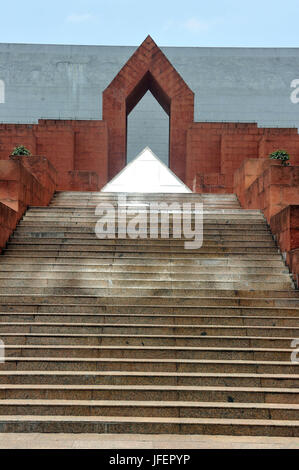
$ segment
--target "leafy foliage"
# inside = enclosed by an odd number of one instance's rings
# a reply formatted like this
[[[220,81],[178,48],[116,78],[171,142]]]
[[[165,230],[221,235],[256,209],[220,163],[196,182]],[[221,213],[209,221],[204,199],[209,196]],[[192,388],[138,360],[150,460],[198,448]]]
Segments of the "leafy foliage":
[[[12,155],[23,155],[30,156],[31,154],[29,150],[23,145],[17,145],[13,150]]]
[[[284,150],[277,150],[269,155],[270,160],[271,159],[280,160],[284,166],[290,165],[287,163],[290,159],[290,155]]]

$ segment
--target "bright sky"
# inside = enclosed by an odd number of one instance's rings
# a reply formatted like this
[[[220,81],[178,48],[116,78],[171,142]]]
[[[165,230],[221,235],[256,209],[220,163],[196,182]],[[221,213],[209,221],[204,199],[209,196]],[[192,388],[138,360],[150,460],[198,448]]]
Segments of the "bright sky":
[[[121,45],[138,46],[149,33],[160,46],[188,46],[279,47],[299,47],[299,0],[153,0],[145,2],[141,0],[50,0],[46,1],[28,0],[1,1],[0,17],[0,42],[68,44]]]

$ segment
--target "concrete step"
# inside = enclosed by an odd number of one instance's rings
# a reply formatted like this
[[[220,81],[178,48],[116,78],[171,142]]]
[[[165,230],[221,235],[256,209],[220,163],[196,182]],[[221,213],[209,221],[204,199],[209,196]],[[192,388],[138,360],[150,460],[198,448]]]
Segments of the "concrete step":
[[[211,301],[218,301],[219,306],[225,305],[218,299],[231,299],[233,303],[230,305],[235,305],[235,301],[241,302],[242,299],[256,300],[256,306],[262,306],[257,302],[266,301],[286,300],[294,303],[295,308],[299,306],[299,291],[295,290],[290,287],[289,289],[268,291],[268,284],[261,286],[260,290],[251,290],[236,287],[235,283],[231,283],[223,287],[219,284],[212,282],[207,287],[207,282],[204,281],[200,284],[204,287],[192,288],[179,288],[173,287],[169,288],[157,287],[131,287],[132,283],[124,289],[116,287],[103,288],[99,287],[89,288],[81,288],[79,293],[79,287],[31,287],[22,287],[0,288],[0,300],[4,301],[5,293],[7,297],[7,301],[12,300],[14,297],[25,296],[24,301],[29,299],[29,295],[36,295],[36,298],[41,295],[46,296],[49,303],[53,300],[58,301],[62,298],[67,302],[70,296],[77,301],[82,299],[82,304],[86,301],[91,304],[87,298],[96,302],[107,299],[112,305],[117,298],[124,299],[130,299],[138,305],[144,298],[145,305],[149,302],[155,306],[155,298],[165,299],[167,305],[167,298],[180,305],[186,301],[191,302],[199,302],[203,299],[208,299]],[[111,295],[115,300],[110,300]]]
[[[231,281],[238,282],[242,281],[255,282],[288,283],[289,287],[290,277],[289,273],[269,274],[271,273],[234,273],[233,271],[223,272],[222,274],[212,273],[171,273],[161,270],[161,272],[124,272],[123,270],[119,272],[110,270],[102,271],[89,272],[71,271],[50,271],[46,270],[42,271],[35,270],[27,271],[15,271],[13,265],[8,271],[0,270],[0,281],[2,286],[8,285],[12,286],[17,285],[20,281],[24,287],[28,281],[32,285],[51,285],[46,282],[52,282],[56,281],[57,284],[62,281],[74,283],[79,283],[83,286],[96,285],[100,282],[111,283],[122,281],[133,282],[160,283],[165,286],[164,282],[173,283],[178,287],[177,283],[182,286],[188,282],[188,286],[201,285],[201,281],[218,282],[226,282]],[[40,284],[35,283],[40,282]]]
[[[162,306],[173,307],[205,307],[209,306],[218,307],[244,307],[287,307],[293,309],[298,307],[298,299],[287,295],[287,290],[281,293],[284,297],[278,297],[279,292],[271,291],[276,294],[276,297],[262,297],[264,291],[261,291],[261,297],[230,297],[228,296],[224,297],[181,297],[154,295],[156,296],[142,296],[132,297],[126,296],[118,297],[114,295],[103,297],[99,296],[77,295],[58,295],[22,294],[18,295],[12,294],[0,295],[0,311],[7,305],[16,309],[18,305],[32,306],[35,305],[40,306],[44,305],[51,306],[59,306],[60,312],[63,306],[79,306],[83,309],[87,306],[109,306],[116,305],[145,307],[150,306],[158,307]],[[226,291],[222,291],[222,295],[226,293]]]
[[[170,200],[179,197],[183,199],[192,200],[197,199],[201,199],[205,198],[210,200],[233,200],[238,201],[236,194],[232,193],[226,194],[202,193],[142,193],[138,192],[122,193],[107,192],[91,191],[57,191],[54,195],[52,202],[55,198],[59,198],[59,200],[70,197],[72,200],[77,198],[81,200],[95,198],[93,197],[98,197],[102,199],[108,198],[109,199],[116,199],[120,196],[126,196],[127,200],[131,200],[138,199],[138,201],[146,200],[146,201],[152,198]]]
[[[182,198],[177,194],[172,198],[170,194],[165,197],[162,196],[156,197],[152,195],[147,198],[133,198],[127,195],[126,198],[112,197],[106,197],[102,194],[98,197],[86,198],[73,195],[70,197],[56,197],[54,196],[49,206],[52,209],[56,209],[61,207],[72,208],[83,208],[81,207],[100,203],[101,202],[115,204],[119,205],[121,207],[135,206],[142,207],[148,207],[152,202],[159,203],[164,202],[171,204],[174,202],[194,204],[197,203],[203,203],[205,207],[209,208],[213,207],[218,209],[223,206],[228,208],[235,207],[239,209],[241,208],[238,199],[195,197]],[[42,206],[34,206],[35,209],[42,209]]]
[[[224,217],[230,215],[239,216],[241,219],[246,214],[251,217],[261,218],[265,216],[262,211],[251,209],[243,209],[235,204],[224,203],[220,205],[214,204],[197,204],[192,202],[187,205],[182,201],[174,201],[175,203],[166,204],[162,200],[160,205],[157,201],[151,201],[147,203],[129,202],[123,204],[117,201],[102,201],[90,204],[86,203],[75,205],[67,202],[55,206],[41,207],[30,207],[24,216],[40,217],[51,216],[85,217],[99,216],[103,215],[103,209],[113,207],[117,215],[121,211],[128,217],[148,213],[160,216],[163,214],[168,214],[172,217],[180,216],[184,210],[189,215],[203,213],[210,217],[219,214]],[[114,217],[109,212],[106,217]],[[100,204],[100,212],[98,209],[98,204]]]
[[[142,257],[147,257],[151,258],[158,256],[163,259],[172,258],[191,258],[197,255],[201,257],[218,255],[223,256],[227,254],[239,255],[240,257],[250,255],[257,258],[259,254],[271,256],[276,260],[279,256],[278,249],[274,246],[261,247],[239,246],[230,247],[226,246],[220,247],[204,246],[198,249],[186,250],[182,247],[177,249],[163,250],[163,248],[149,247],[146,249],[136,249],[135,247],[127,248],[129,247],[87,246],[79,249],[74,245],[57,245],[59,246],[27,245],[22,247],[17,245],[14,246],[8,245],[5,251],[6,256],[10,255],[21,254],[24,256],[61,256],[68,257],[89,256],[97,258],[101,258],[110,254],[114,254],[122,257],[127,256],[135,258]]]
[[[96,241],[98,244],[109,245],[132,245],[132,239],[128,238],[104,239],[98,239],[94,233],[76,232],[78,233],[67,232],[62,234],[61,232],[21,232],[17,231],[10,237],[11,243],[18,244],[27,243],[51,244],[55,243],[76,244],[92,243]],[[208,233],[205,233],[204,241],[215,242],[238,241],[247,242],[252,241],[273,242],[273,238],[270,232],[264,231],[266,232],[256,233],[253,230],[252,233],[230,233],[210,230]],[[165,247],[170,245],[175,246],[184,246],[184,239],[162,239],[164,238],[152,239],[150,238],[146,240],[142,239],[135,239],[134,244],[135,246],[152,244]]]
[[[12,415],[51,416],[97,416],[101,417],[108,416],[137,417],[192,418],[237,419],[280,420],[287,420],[299,422],[299,405],[292,404],[252,403],[245,404],[221,402],[210,402],[168,401],[163,402],[159,401],[136,401],[132,402],[123,400],[119,401],[109,400],[81,400],[29,399],[25,400],[19,399],[9,399],[7,400],[0,400],[0,409],[1,417]]]
[[[286,268],[281,270],[279,267],[265,268],[260,266],[247,268],[227,266],[196,266],[192,267],[176,266],[157,266],[153,265],[145,266],[102,264],[98,266],[97,265],[81,266],[77,264],[48,263],[42,264],[29,262],[18,265],[15,263],[6,262],[0,265],[0,275],[1,279],[65,279],[120,279],[152,279],[179,280],[183,281],[188,280],[213,280],[232,279],[236,280],[243,279],[254,280],[256,276],[266,281],[271,279],[275,281],[289,279],[290,275]],[[217,276],[217,271],[222,271]]]
[[[172,347],[223,348],[244,348],[252,350],[256,348],[264,348],[274,350],[279,349],[288,350],[291,346],[294,338],[280,336],[274,337],[270,337],[222,335],[191,335],[151,334],[126,334],[112,333],[108,334],[88,333],[11,333],[1,332],[1,338],[5,345],[24,345],[29,346],[40,345],[63,346],[111,346],[120,348],[129,346],[146,347]]]
[[[235,326],[218,324],[214,325],[206,324],[208,325],[182,325],[148,324],[104,323],[78,323],[30,322],[0,322],[0,333],[50,333],[55,334],[58,330],[60,334],[90,334],[94,333],[99,334],[144,334],[151,335],[153,334],[164,335],[168,334],[173,335],[224,335],[243,336],[280,337],[295,338],[299,337],[299,326]]]
[[[244,269],[260,267],[260,268],[271,267],[285,269],[285,265],[282,260],[280,254],[272,255],[248,255],[240,257],[225,254],[216,256],[202,257],[198,253],[196,257],[183,258],[171,257],[166,258],[158,257],[149,257],[146,255],[135,257],[131,254],[127,255],[123,254],[113,254],[103,253],[103,257],[91,257],[86,255],[82,256],[77,251],[77,256],[63,256],[63,253],[58,256],[42,256],[38,252],[35,256],[22,253],[8,254],[5,252],[1,257],[1,265],[6,266],[7,264],[20,266],[29,265],[36,265],[40,266],[51,265],[59,266],[63,265],[74,266],[85,269],[93,268],[94,269],[102,269],[108,265],[117,270],[123,269],[134,270],[138,267],[159,267],[163,269],[170,269],[175,272],[184,271],[198,272],[203,267],[212,267],[221,269],[221,267],[237,268],[240,267]]]
[[[128,201],[121,202],[118,200],[102,201],[106,203],[113,205],[115,208],[128,211],[132,210],[145,211],[151,209],[152,212],[162,211],[167,212],[179,211],[179,205],[181,202],[177,201],[172,201],[175,203],[165,204],[165,200],[160,204],[152,204],[152,201],[146,202]],[[65,204],[64,208],[50,205],[46,210],[45,207],[31,207],[27,212],[27,214],[59,214],[63,213],[67,214],[72,213],[76,213],[80,215],[95,213],[93,208],[88,209],[84,208],[69,207]],[[241,215],[245,213],[249,214],[262,215],[262,211],[255,209],[243,209],[234,204],[223,203],[222,206],[225,208],[217,207],[215,203],[210,205],[202,203],[204,212],[211,213],[215,212],[224,214],[235,213]],[[195,206],[195,200],[187,205],[182,205],[181,209],[185,209],[189,212],[194,212],[198,211],[200,206]],[[184,204],[183,200],[182,204]]]
[[[297,375],[299,371],[298,363],[283,361],[266,361],[224,360],[168,359],[160,359],[100,358],[89,359],[81,358],[54,358],[40,357],[42,358],[7,357],[4,364],[0,364],[0,370],[5,371],[102,371],[159,372],[200,373],[235,373],[274,374],[293,374]]]
[[[150,239],[146,240],[136,240],[133,245],[129,238],[125,240],[106,240],[96,239],[96,235],[93,240],[87,240],[83,243],[81,239],[73,239],[69,240],[65,239],[44,239],[24,240],[23,238],[19,241],[13,240],[7,244],[7,248],[26,249],[30,249],[34,248],[41,249],[59,249],[65,248],[70,249],[74,249],[74,247],[80,247],[84,252],[94,248],[96,252],[101,247],[102,250],[123,250],[138,251],[142,250],[147,251],[167,251],[171,253],[173,251],[184,251],[184,242],[183,240],[176,243],[176,241],[168,240],[164,243],[157,241],[157,242]],[[237,239],[231,241],[223,240],[208,240],[205,238],[203,242],[202,248],[214,247],[216,251],[220,247],[225,247],[229,248],[234,247],[246,247],[250,248],[255,247],[271,247],[277,250],[274,240],[272,239],[257,241],[259,240],[238,240],[238,237],[234,237]]]
[[[220,280],[203,280],[197,281],[165,280],[161,279],[151,280],[144,280],[132,279],[128,280],[120,279],[98,279],[93,280],[71,279],[6,279],[1,281],[0,293],[25,293],[28,291],[36,293],[46,292],[53,293],[63,293],[62,290],[68,293],[70,289],[76,289],[75,294],[83,293],[96,295],[103,289],[106,296],[106,290],[111,289],[118,295],[118,289],[131,289],[134,296],[136,289],[142,289],[147,295],[147,290],[160,290],[172,289],[172,295],[181,295],[181,290],[185,290],[187,295],[194,296],[194,290],[217,289],[226,289],[230,290],[235,289],[274,290],[281,289],[292,289],[291,277],[287,277],[283,280],[279,279],[276,283],[274,278],[270,280],[247,280],[249,279],[235,280],[228,279]],[[57,289],[54,292],[52,288]]]
[[[143,314],[136,314],[132,313],[124,314],[102,313],[90,314],[86,313],[82,314],[77,313],[24,313],[12,312],[10,313],[0,312],[0,323],[5,322],[17,322],[21,321],[59,323],[63,322],[72,323],[128,324],[163,325],[219,325],[242,326],[298,326],[298,317],[280,316],[270,315],[272,316],[242,315],[226,315],[219,311],[217,315],[213,314],[209,315],[207,314],[187,315],[189,314],[179,315],[174,313],[170,315],[157,313]]]
[[[176,346],[136,346],[112,345],[91,346],[57,345],[9,345],[5,344],[5,357],[29,357],[36,358],[46,357],[50,358],[55,357],[78,358],[139,358],[152,359],[173,358],[184,359],[231,360],[245,360],[284,361],[289,362],[294,349],[290,349],[290,343],[288,349],[241,347],[212,347]]]
[[[111,416],[107,417],[63,416],[41,416],[19,415],[11,415],[6,417],[1,417],[0,422],[0,432],[5,433],[11,432],[42,433],[48,432],[63,433],[85,433],[112,434],[116,433],[155,434],[181,434],[186,435],[190,434],[227,435],[227,434],[234,435],[276,436],[299,437],[299,421],[273,420],[218,419],[212,418],[155,418],[115,417]]]
[[[177,401],[204,402],[247,403],[263,403],[290,404],[294,405],[299,404],[299,390],[294,388],[288,389],[271,388],[237,387],[206,387],[184,386],[166,386],[124,385],[120,386],[114,385],[20,385],[4,385],[0,384],[0,400],[21,400],[25,399],[32,400],[118,400],[143,401]]]
[[[200,373],[146,372],[106,371],[102,372],[72,371],[20,371],[11,370],[7,371],[0,371],[0,383],[4,385],[14,384],[17,385],[45,385],[49,384],[54,385],[157,385],[188,386],[219,386],[238,387],[299,388],[299,375],[291,374],[286,374],[222,373]]]
[[[40,228],[41,226],[45,229],[49,229],[49,227],[68,227],[68,229],[72,227],[80,228],[83,227],[95,227],[96,223],[100,218],[98,215],[93,217],[55,217],[49,217],[39,218],[35,217],[29,218],[23,218],[19,223],[19,227],[31,227]],[[232,217],[220,218],[218,215],[213,218],[205,219],[204,224],[204,228],[216,229],[229,228],[227,229],[237,228],[238,230],[250,227],[252,231],[255,228],[265,227],[265,220],[261,217],[244,217],[240,219],[240,217]],[[160,228],[162,224],[152,224],[151,226]],[[119,228],[117,222],[115,222],[115,228]],[[170,228],[172,227],[170,219]],[[145,228],[144,232],[148,232]],[[171,229],[169,233],[172,233]]]
[[[101,218],[101,216],[93,214],[87,215],[81,215],[54,214],[36,215],[28,213],[22,217],[22,225],[26,223],[36,224],[51,223],[54,225],[61,223],[76,223],[80,224],[89,223],[94,223],[94,226]],[[265,224],[265,219],[260,213],[260,215],[241,213],[242,214],[234,213],[225,214],[217,212],[209,213],[204,212],[203,214],[204,222],[203,220],[204,227],[206,226],[217,224],[219,228],[219,224],[231,225],[240,223],[246,225]],[[156,214],[156,220],[152,220],[150,225],[147,222],[147,212],[139,214],[144,217],[144,225],[142,225],[140,229],[147,231],[151,225],[151,227],[161,228],[161,226],[165,226],[165,222],[160,222],[158,214]],[[169,227],[173,227],[175,221],[180,224],[182,220],[180,215],[174,217],[168,214]],[[118,227],[119,223],[117,219],[105,219],[106,222],[110,222],[113,226]],[[188,215],[188,220],[193,221],[199,217],[197,213]],[[127,216],[127,221],[136,221],[136,214],[131,216]]]
[[[70,225],[66,224],[65,228],[61,228],[54,224],[41,227],[39,224],[33,224],[23,223],[20,221],[13,236],[19,237],[23,235],[26,236],[38,237],[42,236],[49,237],[62,237],[66,236],[77,237],[81,235],[83,236],[94,237],[95,232],[94,227],[84,224]],[[205,224],[204,227],[205,234],[208,236],[212,235],[225,236],[238,236],[243,237],[247,235],[249,236],[260,235],[271,235],[272,237],[269,227],[265,224],[260,223],[255,225],[249,224],[234,224],[230,226],[227,223],[223,224]],[[157,241],[163,241],[163,239],[158,233]],[[150,234],[149,230],[145,233]],[[171,229],[169,233],[173,233]]]
[[[43,232],[24,230],[19,229],[11,236],[10,240],[17,243],[26,242],[24,243],[30,242],[49,243],[59,241],[65,241],[65,243],[83,243],[96,240],[100,243],[109,245],[110,244],[117,244],[120,240],[123,245],[128,245],[132,244],[131,238],[103,239],[97,239],[95,233],[83,231],[63,232],[59,231],[53,232],[43,231]],[[223,231],[210,230],[205,232],[204,240],[217,241],[263,241],[273,241],[272,234],[267,231],[254,231],[247,233],[244,231],[223,230]],[[186,239],[174,239],[176,238],[167,239],[159,237],[153,240],[149,237],[146,239],[135,239],[135,245],[148,243],[152,242],[157,246],[168,246],[171,240],[172,246],[183,246]]]
[[[26,303],[11,305],[7,304],[1,305],[1,315],[11,314],[22,315],[23,313],[32,315],[31,321],[36,321],[38,314],[53,316],[55,314],[70,315],[76,315],[80,314],[87,315],[93,315],[97,314],[108,315],[148,315],[153,317],[153,322],[156,315],[167,315],[173,317],[177,315],[184,316],[191,316],[204,315],[211,316],[220,314],[224,316],[250,316],[254,317],[262,315],[269,318],[281,315],[290,318],[299,318],[299,308],[277,307],[221,306],[217,307],[213,306],[161,306],[155,305],[151,306],[114,304],[110,305],[94,305],[54,304],[50,305],[46,304],[34,304]]]

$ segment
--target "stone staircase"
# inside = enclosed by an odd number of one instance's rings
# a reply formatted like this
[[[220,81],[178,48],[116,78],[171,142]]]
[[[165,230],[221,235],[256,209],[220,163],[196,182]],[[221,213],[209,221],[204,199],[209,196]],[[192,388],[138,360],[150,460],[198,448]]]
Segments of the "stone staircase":
[[[94,232],[96,220],[95,207],[99,202],[116,202],[117,193],[60,192],[56,194],[48,208],[30,208],[20,222],[0,260],[0,337],[5,343],[6,360],[0,367],[0,432],[152,433],[299,436],[299,364],[291,361],[291,341],[299,336],[299,298],[261,211],[241,209],[235,195],[163,194],[127,194],[129,208],[147,208],[150,201],[204,202],[204,244],[200,250],[184,250],[184,239],[97,239]]]

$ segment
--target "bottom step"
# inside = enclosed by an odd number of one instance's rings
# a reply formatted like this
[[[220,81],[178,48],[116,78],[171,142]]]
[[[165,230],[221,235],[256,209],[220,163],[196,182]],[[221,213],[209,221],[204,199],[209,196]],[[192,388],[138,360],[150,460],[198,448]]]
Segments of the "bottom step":
[[[0,417],[0,432],[5,433],[19,432],[26,433],[83,433],[116,434],[125,433],[148,434],[183,434],[257,436],[274,436],[299,437],[299,421],[262,420],[220,419],[178,418],[146,418],[124,417],[97,417],[49,416],[15,416],[3,417]]]

